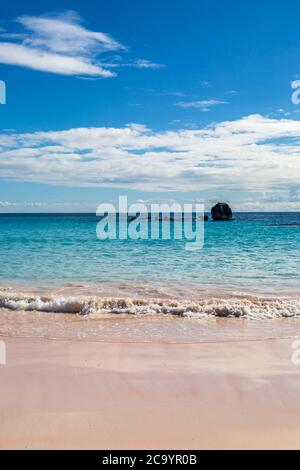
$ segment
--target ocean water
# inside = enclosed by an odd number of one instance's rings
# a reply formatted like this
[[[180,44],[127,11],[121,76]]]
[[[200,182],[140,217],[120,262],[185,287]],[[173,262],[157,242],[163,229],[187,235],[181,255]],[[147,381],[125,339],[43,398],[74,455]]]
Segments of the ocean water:
[[[171,240],[161,241],[149,240],[113,240],[101,241],[97,239],[96,228],[99,218],[93,215],[85,214],[60,215],[56,214],[38,215],[0,215],[0,281],[11,281],[32,284],[57,285],[70,282],[91,283],[107,281],[126,281],[134,283],[193,282],[203,286],[221,286],[234,288],[294,289],[299,288],[300,272],[299,262],[300,232],[300,213],[254,213],[250,214],[235,214],[236,220],[231,222],[205,222],[205,243],[203,249],[198,251],[185,251],[185,241]]]
[[[300,213],[236,213],[234,222],[205,222],[205,241],[203,249],[198,251],[185,251],[185,240],[112,240],[100,241],[95,234],[99,218],[90,214],[0,214],[0,283],[3,288],[0,297],[0,307],[50,311],[69,311],[75,313],[91,313],[103,310],[130,313],[139,313],[146,309],[151,312],[200,315],[216,313],[220,307],[221,311],[235,316],[251,314],[253,309],[263,316],[275,312],[275,316],[300,314],[300,306],[298,297],[300,276],[299,259],[300,233]],[[52,290],[57,297],[42,298],[37,295],[29,299],[12,292],[8,295],[6,288],[11,285]],[[132,297],[133,292],[138,299],[144,299],[144,304],[103,304],[103,297]],[[98,298],[81,303],[72,299],[77,285],[79,293],[96,294]],[[64,303],[58,296],[59,288],[70,288],[66,295],[64,290]],[[270,296],[262,300],[248,299],[250,295]],[[289,296],[283,307],[278,301],[278,296]],[[160,305],[152,299],[165,298],[166,302]],[[213,304],[215,297],[221,298],[218,305]],[[112,292],[111,286],[120,286],[119,290]],[[175,299],[180,303],[165,304]],[[184,303],[184,298],[193,301]],[[207,296],[211,305],[207,306]]]

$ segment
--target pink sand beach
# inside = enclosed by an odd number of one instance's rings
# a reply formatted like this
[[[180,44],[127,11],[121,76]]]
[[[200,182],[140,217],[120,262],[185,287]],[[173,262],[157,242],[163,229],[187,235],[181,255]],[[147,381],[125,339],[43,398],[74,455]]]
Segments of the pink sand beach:
[[[98,325],[98,341],[86,337],[60,338],[58,324],[64,321],[71,330],[83,321],[75,315],[56,315],[0,310],[0,323],[1,339],[6,345],[7,364],[0,367],[0,449],[274,449],[300,449],[300,367],[292,363],[292,344],[295,338],[289,334],[300,330],[300,325],[296,320],[288,327],[282,327],[282,321],[271,320],[271,330],[263,323],[258,336],[256,322],[225,319],[204,324],[198,321],[193,336],[180,343],[178,331],[185,331],[181,322],[189,322],[189,329],[196,323],[190,320],[162,318],[136,318],[108,320],[109,329]],[[29,324],[35,325],[30,334],[23,327]],[[90,329],[92,323],[88,319],[84,328]],[[153,334],[157,329],[164,332],[163,336]],[[227,335],[224,339],[220,333],[225,328]],[[127,335],[128,327],[135,335]],[[15,326],[13,335],[10,324]],[[205,331],[206,341],[200,330]],[[115,333],[112,327],[116,321]],[[276,337],[275,330],[281,331]],[[118,324],[122,327],[122,336]]]

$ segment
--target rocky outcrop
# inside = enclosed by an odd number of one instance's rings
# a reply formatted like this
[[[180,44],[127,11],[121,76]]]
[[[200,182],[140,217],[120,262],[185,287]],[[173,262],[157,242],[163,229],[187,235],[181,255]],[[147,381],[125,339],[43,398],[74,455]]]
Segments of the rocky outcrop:
[[[211,210],[211,214],[214,221],[223,221],[232,220],[233,216],[232,210],[231,210],[230,206],[226,203],[217,203]]]

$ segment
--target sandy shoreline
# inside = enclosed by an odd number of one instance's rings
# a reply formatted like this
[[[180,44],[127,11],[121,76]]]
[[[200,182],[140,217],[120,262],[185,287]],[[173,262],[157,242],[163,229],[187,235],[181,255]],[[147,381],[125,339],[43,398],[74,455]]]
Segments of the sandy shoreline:
[[[192,344],[102,343],[83,341],[64,341],[27,338],[1,338],[7,345],[7,365],[0,368],[0,449],[49,449],[53,448],[108,449],[182,449],[249,448],[300,449],[300,366],[293,365],[291,359],[291,339]]]

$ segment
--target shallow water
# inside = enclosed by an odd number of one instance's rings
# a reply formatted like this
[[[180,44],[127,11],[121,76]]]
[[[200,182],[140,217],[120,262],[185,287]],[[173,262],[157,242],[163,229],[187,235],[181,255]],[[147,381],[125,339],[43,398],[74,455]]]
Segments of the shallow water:
[[[199,320],[166,315],[162,316],[154,315],[133,316],[123,315],[105,315],[101,317],[91,316],[80,317],[73,314],[68,315],[48,313],[15,311],[0,308],[0,337],[12,337],[41,338],[52,340],[85,341],[115,343],[161,343],[173,344],[218,343],[254,341],[271,341],[281,339],[288,339],[292,342],[300,337],[300,318],[293,318],[253,321],[242,318],[236,319],[212,317]]]

